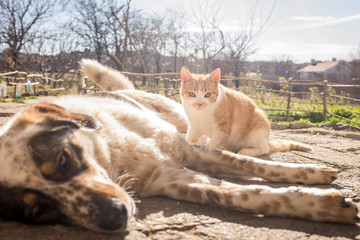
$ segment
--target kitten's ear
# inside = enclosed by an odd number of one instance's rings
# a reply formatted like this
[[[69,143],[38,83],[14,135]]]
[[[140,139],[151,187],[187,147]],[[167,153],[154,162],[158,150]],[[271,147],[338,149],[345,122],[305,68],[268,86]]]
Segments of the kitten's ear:
[[[184,67],[181,69],[181,82],[183,83],[191,79],[192,77],[192,76],[189,70]]]
[[[215,83],[219,83],[220,81],[221,72],[220,68],[218,68],[212,72],[209,77],[209,80],[215,82]]]

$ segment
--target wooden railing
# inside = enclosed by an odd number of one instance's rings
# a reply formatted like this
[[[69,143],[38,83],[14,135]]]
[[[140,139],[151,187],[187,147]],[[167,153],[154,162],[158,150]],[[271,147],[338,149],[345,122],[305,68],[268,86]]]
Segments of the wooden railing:
[[[36,86],[40,85],[40,84],[44,85],[45,84],[49,85],[52,83],[58,83],[59,86],[65,80],[61,79],[55,79],[38,74],[30,74],[26,72],[14,71],[15,72],[0,73],[0,83],[5,82],[8,87],[12,88],[12,97],[17,98],[21,96],[24,91],[22,91],[24,88],[26,93],[36,94]],[[0,97],[10,96],[10,93],[7,92],[7,89],[4,90],[4,85],[1,85],[0,93]],[[52,87],[48,87],[45,91],[60,91],[65,90],[65,87],[58,87],[56,88]]]
[[[321,82],[307,81],[298,82],[290,78],[283,81],[278,81],[261,79],[257,79],[241,77],[223,76],[221,82],[231,88],[242,92],[255,100],[262,100],[265,93],[275,94],[277,98],[286,103],[286,108],[261,108],[265,111],[282,111],[286,113],[285,120],[290,120],[290,112],[321,112],[325,121],[327,121],[327,116],[332,115],[346,120],[350,122],[359,123],[340,116],[334,113],[329,112],[328,106],[334,102],[338,103],[343,102],[360,105],[360,99],[341,94],[336,94],[332,89],[343,88],[341,89],[352,88],[360,90],[360,85],[352,84],[348,84],[330,83],[326,80]],[[180,73],[149,73],[145,74],[126,72],[121,72],[132,81],[137,89],[155,93],[162,94],[175,100],[180,101],[179,93],[180,85]],[[13,86],[13,93],[16,98],[17,87],[30,86],[34,87],[34,93],[36,90],[36,86],[40,84],[58,83],[64,82],[64,79],[54,79],[37,74],[29,74],[25,72],[19,72],[4,73],[0,73],[0,82],[7,81],[8,86]],[[317,94],[321,109],[308,110],[294,109],[294,104],[300,104],[304,103],[304,98],[299,98],[294,96],[305,95]],[[81,78],[77,73],[77,79],[73,80],[78,82],[78,94],[85,94],[92,91],[98,91],[99,89],[85,77]],[[313,87],[317,88],[318,92],[302,91],[293,91],[293,86]],[[281,89],[265,88],[267,84],[281,84]],[[51,88],[48,90],[64,90],[65,86],[60,88]],[[26,79],[29,79],[31,83],[26,83]],[[260,92],[261,98],[257,99]],[[73,73],[71,83],[75,74]]]
[[[322,112],[324,121],[327,121],[327,116],[332,115],[360,125],[360,123],[340,116],[334,113],[329,112],[328,105],[336,102],[338,105],[340,102],[347,103],[351,103],[356,105],[360,105],[360,99],[358,99],[344,95],[336,94],[329,90],[340,88],[344,89],[349,88],[354,88],[360,90],[360,85],[352,84],[329,83],[326,79],[321,82],[309,81],[296,82],[291,78],[279,81],[260,79],[256,79],[240,77],[223,76],[221,82],[231,88],[242,92],[248,95],[252,98],[257,98],[251,93],[254,91],[258,93],[263,92],[275,93],[279,96],[283,96],[283,100],[286,101],[286,108],[261,108],[265,111],[281,111],[286,112],[285,120],[289,121],[291,112]],[[135,84],[138,89],[144,90],[150,92],[163,94],[176,100],[179,102],[180,74],[176,73],[143,74],[123,72],[123,74],[129,77]],[[298,99],[300,98],[295,98],[296,95],[308,95],[313,94],[318,95],[322,109],[310,110],[293,109],[293,104],[301,104],[305,102]],[[293,91],[293,86],[313,87],[317,87],[318,92],[314,93],[308,90],[304,91]],[[268,88],[264,86],[266,84],[279,84],[283,86],[280,90]],[[236,89],[234,82],[239,81],[241,86]]]

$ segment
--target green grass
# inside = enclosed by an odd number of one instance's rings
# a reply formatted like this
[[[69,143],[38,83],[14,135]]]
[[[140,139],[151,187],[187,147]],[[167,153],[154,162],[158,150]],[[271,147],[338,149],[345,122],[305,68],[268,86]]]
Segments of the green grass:
[[[11,100],[11,102],[18,103],[25,103],[25,100],[30,99],[37,99],[37,96],[26,96],[28,97],[15,98]]]
[[[323,108],[322,101],[319,94],[316,93],[316,91],[312,91],[310,97],[304,99],[292,97],[291,100],[291,104],[289,116],[294,122],[306,122],[315,124],[320,126],[321,125],[331,123],[340,123],[360,127],[360,124],[353,123],[333,116],[328,114],[327,117],[327,122],[324,122]],[[247,94],[250,98],[254,99],[259,108],[264,109],[286,109],[287,105],[287,97],[276,93],[269,93],[253,90],[251,88],[247,90]],[[333,113],[351,120],[360,123],[360,106],[356,107],[356,106],[332,104],[328,103],[328,112]],[[266,111],[266,113],[269,117],[271,121],[276,122],[276,121],[280,122],[285,120],[286,115],[286,111]],[[140,81],[137,81],[137,84],[141,90],[153,90],[157,87],[149,85],[142,86]],[[178,94],[172,98],[177,101],[179,101]],[[165,93],[161,90],[156,93],[163,94]],[[164,86],[160,84],[157,88],[163,88]],[[334,102],[334,99],[329,99],[328,102]],[[271,117],[276,117],[281,120],[275,120]],[[339,104],[343,104],[342,100],[340,100]],[[304,112],[300,110],[305,110],[310,112]]]
[[[328,112],[333,113],[340,116],[352,120],[358,123],[354,123],[328,114],[327,116],[327,120],[328,121],[324,122],[324,116],[322,110],[308,104],[299,105],[297,106],[303,110],[313,110],[318,109],[317,112],[304,112],[296,111],[296,109],[292,109],[290,113],[289,112],[289,117],[296,122],[304,122],[313,123],[319,125],[330,123],[340,123],[360,127],[360,120],[360,107],[345,105],[344,106],[334,105],[328,107]],[[265,111],[270,118],[272,122],[276,122],[276,118],[284,119],[286,116],[286,111]]]
[[[346,106],[348,105],[343,106],[333,105],[329,111],[330,112],[335,114],[349,119],[358,123],[360,123],[360,107]],[[338,118],[334,116],[329,116],[328,118],[328,122],[331,123],[341,123],[354,126],[360,127],[360,124],[353,123],[345,120],[343,119]]]
[[[13,101],[11,102],[16,103],[25,103],[25,99],[23,98],[15,98],[11,100]]]
[[[32,96],[25,97],[25,99],[37,99],[39,97],[35,96],[32,95]]]
[[[292,121],[313,123],[319,125],[331,123],[340,123],[360,127],[360,106],[346,105],[346,102],[342,99],[336,99],[330,98],[326,101],[328,102],[327,111],[329,112],[351,120],[358,123],[354,123],[328,114],[326,123],[324,122],[323,107],[322,100],[318,94],[313,92],[305,98],[300,98],[292,97],[291,100],[289,116]],[[248,96],[255,100],[256,104],[262,109],[287,109],[287,96],[271,93],[261,93],[261,91],[253,91]],[[286,111],[268,111],[266,113],[272,122],[285,121]],[[304,110],[308,112],[300,111]]]
[[[300,122],[306,122],[320,125],[330,123],[340,123],[360,127],[360,106],[345,105],[345,100],[340,100],[335,104],[328,104],[328,112],[333,113],[351,120],[357,122],[357,123],[350,122],[333,116],[328,114],[327,117],[327,122],[324,122],[322,99],[316,88],[315,90],[310,90],[311,94],[304,99],[292,97],[291,100],[291,105],[289,115],[291,121]],[[264,109],[286,109],[287,105],[287,97],[277,93],[253,90],[248,88],[240,91],[246,93],[250,98],[254,99],[259,108]],[[136,83],[140,90],[155,92],[159,94],[164,94],[164,90],[155,91],[155,89],[163,89],[164,85],[162,81],[157,87],[153,82],[148,82],[144,87],[142,84],[141,78],[137,78]],[[279,121],[277,122],[285,121],[286,111],[266,111],[266,113],[273,122]],[[53,93],[54,95],[65,94],[77,94],[77,81],[74,81],[70,89],[66,81],[62,86],[67,86],[67,91],[62,91],[57,93]],[[174,95],[178,89],[177,87],[176,89],[169,91],[169,95],[171,95],[174,100],[179,102],[179,95]],[[24,98],[14,99],[13,102],[24,103],[26,99],[36,98],[36,96],[30,96]],[[52,86],[44,85],[37,86],[37,91],[45,91]],[[328,103],[338,101],[336,99],[329,99]],[[89,80],[88,85],[90,86],[94,84]],[[300,110],[306,110],[312,112],[303,112]],[[274,118],[278,118],[280,120],[272,119]],[[233,82],[229,82],[230,86]],[[6,100],[0,100],[3,102]]]

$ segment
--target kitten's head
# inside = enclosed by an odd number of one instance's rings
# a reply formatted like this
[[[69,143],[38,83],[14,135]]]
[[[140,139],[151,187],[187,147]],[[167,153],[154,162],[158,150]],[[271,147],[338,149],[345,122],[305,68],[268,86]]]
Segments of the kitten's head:
[[[215,70],[209,75],[192,75],[187,69],[183,67],[181,71],[181,97],[184,104],[189,105],[198,110],[204,109],[210,105],[214,104],[218,100],[219,94],[219,85],[221,72],[219,68]]]

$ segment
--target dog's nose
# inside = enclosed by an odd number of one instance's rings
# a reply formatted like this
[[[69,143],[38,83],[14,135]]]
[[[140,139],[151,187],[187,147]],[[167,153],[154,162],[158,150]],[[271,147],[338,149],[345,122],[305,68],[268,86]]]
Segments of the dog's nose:
[[[100,227],[105,230],[110,231],[118,231],[125,230],[126,226],[127,226],[128,214],[126,207],[122,201],[116,198],[112,198],[111,200],[101,206],[99,210],[100,210],[100,218],[99,216],[100,223]]]

